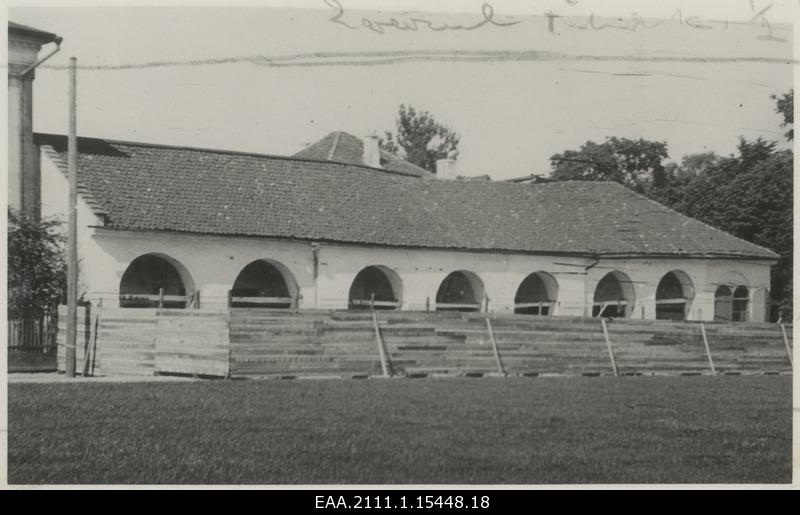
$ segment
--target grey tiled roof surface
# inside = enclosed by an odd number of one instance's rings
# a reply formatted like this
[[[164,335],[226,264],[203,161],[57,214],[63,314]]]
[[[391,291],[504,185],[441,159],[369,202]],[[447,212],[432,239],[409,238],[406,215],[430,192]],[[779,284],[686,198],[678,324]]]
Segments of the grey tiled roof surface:
[[[527,184],[488,181],[432,180],[354,165],[304,159],[79,138],[79,186],[91,196],[95,211],[105,213],[107,226],[122,229],[157,230],[226,235],[241,235],[368,244],[391,246],[587,255],[722,256],[775,259],[775,253],[682,215],[614,183],[573,181]],[[66,158],[67,137],[38,134],[35,141],[63,159],[55,159],[63,171]]]

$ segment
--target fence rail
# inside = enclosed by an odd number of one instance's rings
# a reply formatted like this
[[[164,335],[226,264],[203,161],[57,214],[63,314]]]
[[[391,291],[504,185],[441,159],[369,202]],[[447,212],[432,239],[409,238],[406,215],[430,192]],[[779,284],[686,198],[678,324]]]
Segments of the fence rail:
[[[57,333],[57,315],[47,315],[38,318],[12,319],[8,320],[8,351],[15,352],[37,353],[46,354],[51,352],[55,349]]]

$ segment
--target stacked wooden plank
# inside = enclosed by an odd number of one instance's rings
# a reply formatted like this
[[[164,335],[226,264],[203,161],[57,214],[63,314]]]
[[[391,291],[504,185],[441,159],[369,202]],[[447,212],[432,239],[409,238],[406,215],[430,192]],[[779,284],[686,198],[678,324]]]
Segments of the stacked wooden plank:
[[[425,312],[400,312],[376,312],[376,317],[389,364],[394,374],[412,376],[484,373],[493,371],[493,354],[490,346],[478,341],[467,342],[466,336],[448,331],[448,327],[463,324],[464,314],[455,311]],[[371,317],[363,321],[372,326],[374,334],[374,323]]]
[[[226,377],[229,371],[229,325],[227,312],[206,312],[195,310],[166,309],[160,310],[155,320],[155,373],[174,374],[203,375]]]
[[[230,376],[264,376],[279,375],[286,376],[310,374],[355,375],[375,375],[381,370],[374,335],[369,326],[343,317],[336,318],[329,314],[310,312],[295,313],[283,310],[255,309],[235,309],[231,309],[230,356]]]
[[[171,373],[225,377],[333,375],[346,377],[381,375],[385,364],[390,374],[406,376],[484,374],[502,372],[512,375],[612,375],[612,354],[618,374],[695,374],[711,372],[709,353],[718,373],[779,373],[792,371],[786,346],[791,346],[791,327],[786,326],[789,342],[784,342],[780,326],[773,324],[652,321],[607,319],[607,340],[600,319],[595,318],[492,314],[488,325],[486,314],[450,312],[354,311],[297,311],[237,307],[229,311],[153,309],[107,309],[93,312],[82,306],[79,310],[77,369],[94,375]],[[59,318],[58,370],[64,370],[65,316]],[[700,328],[705,328],[708,351]]]
[[[468,339],[466,335],[441,326],[435,322],[418,323],[412,320],[408,322],[388,323],[380,327],[388,352],[390,362],[395,372],[406,375],[476,373],[485,373],[494,371],[494,359],[491,346],[485,341]]]
[[[743,373],[757,371],[776,372],[790,372],[791,368],[787,349],[779,327],[774,324],[760,324],[754,323],[740,324],[727,322],[705,323],[710,349],[717,369],[724,373]],[[791,349],[792,335],[792,325],[785,325],[786,333]]]
[[[712,362],[717,373],[729,373],[783,372],[791,370],[779,326],[772,324],[709,322],[684,322],[634,320],[618,320],[609,324],[609,338],[621,373],[676,374],[710,373]],[[709,348],[706,352],[702,331],[704,327]]]
[[[610,343],[620,374],[698,374],[710,372],[710,368],[699,323],[663,321],[610,319],[607,323]]]
[[[515,316],[492,317],[491,322],[501,361],[506,373],[516,375],[562,374],[573,375],[596,375],[613,373],[599,320],[587,318],[559,318],[539,316],[513,315]],[[470,325],[470,339],[486,340],[488,334],[485,316],[471,316]]]
[[[607,322],[609,341],[605,340],[600,320],[595,318],[492,315],[493,333],[503,371],[512,375],[533,375],[550,374],[583,375],[613,374],[611,352],[619,374],[688,374],[709,373],[710,367],[699,323],[631,320],[611,320]],[[371,314],[362,312],[332,312],[296,313],[254,310],[234,315],[231,321],[232,375],[380,374],[378,343]],[[376,316],[391,370],[395,375],[480,374],[499,372],[484,314],[442,313],[381,312]],[[773,324],[728,324],[706,323],[710,350],[719,372],[781,372],[790,370],[779,327]]]
[[[118,309],[104,309],[100,312],[96,338],[96,372],[103,375],[153,375],[155,371],[155,344],[157,332],[157,308],[128,309],[116,308]]]

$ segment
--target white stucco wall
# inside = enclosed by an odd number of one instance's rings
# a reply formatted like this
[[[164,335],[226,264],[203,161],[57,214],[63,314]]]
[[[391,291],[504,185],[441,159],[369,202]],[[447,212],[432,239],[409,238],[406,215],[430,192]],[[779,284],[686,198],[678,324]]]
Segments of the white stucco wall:
[[[89,227],[101,224],[101,220],[94,214],[83,198],[79,194],[77,207],[78,245],[79,274],[78,285],[79,294],[89,292],[89,284],[96,284],[99,278],[95,277],[98,272],[93,262],[105,253],[104,249],[93,237],[94,231]],[[57,219],[62,223],[61,228],[64,234],[67,233],[69,189],[69,182],[67,177],[48,156],[46,152],[41,151],[40,155],[41,171],[41,215],[43,219]]]
[[[635,301],[631,314],[632,318],[654,319],[656,311],[655,295],[658,283],[664,275],[671,271],[680,270],[690,277],[694,291],[694,297],[690,303],[688,320],[714,320],[714,295],[717,287],[723,284],[748,286],[750,296],[748,321],[763,321],[766,317],[766,304],[769,297],[770,277],[770,261],[761,262],[729,259],[708,259],[684,258],[662,259],[604,259],[591,269],[587,278],[586,301],[589,306],[592,301],[595,287],[605,274],[615,270],[621,271],[629,276],[634,287]]]
[[[629,315],[634,318],[655,319],[655,294],[658,283],[665,274],[674,270],[682,270],[691,280],[695,293],[689,309],[689,320],[712,320],[714,315],[714,292],[720,284],[746,285],[750,290],[749,321],[765,320],[771,261],[678,258],[664,259],[620,258],[596,260],[582,257],[540,256],[505,253],[393,248],[321,243],[318,247],[318,274],[315,280],[313,244],[309,242],[142,231],[123,231],[90,227],[102,224],[82,198],[78,207],[80,283],[90,299],[103,299],[103,305],[118,306],[119,285],[126,268],[136,257],[151,253],[170,257],[190,280],[186,280],[187,295],[199,290],[201,307],[225,309],[229,291],[242,268],[255,260],[265,259],[280,263],[291,272],[299,293],[299,309],[347,309],[349,288],[358,272],[368,266],[381,265],[395,271],[402,284],[402,310],[435,309],[436,293],[443,279],[451,272],[465,270],[476,274],[482,282],[490,313],[513,313],[516,290],[529,273],[544,271],[558,282],[558,296],[552,315],[590,316],[596,284],[609,272],[620,271],[630,278],[636,296]],[[43,153],[42,160],[42,215],[59,215],[65,220],[68,182],[64,174]]]

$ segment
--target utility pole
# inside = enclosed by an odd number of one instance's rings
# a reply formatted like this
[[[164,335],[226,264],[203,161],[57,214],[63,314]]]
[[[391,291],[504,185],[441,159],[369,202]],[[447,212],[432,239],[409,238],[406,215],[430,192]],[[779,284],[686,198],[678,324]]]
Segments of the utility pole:
[[[65,350],[65,373],[67,377],[74,378],[76,365],[77,321],[77,212],[77,139],[76,134],[77,130],[76,115],[77,104],[76,87],[76,58],[71,56],[69,72],[69,124],[68,147],[69,194],[68,213],[68,245],[67,268],[67,336]]]

